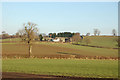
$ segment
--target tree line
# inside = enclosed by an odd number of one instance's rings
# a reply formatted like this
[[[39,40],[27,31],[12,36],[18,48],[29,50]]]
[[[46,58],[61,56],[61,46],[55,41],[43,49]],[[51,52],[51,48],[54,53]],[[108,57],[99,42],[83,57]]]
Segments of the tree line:
[[[2,30],[2,34],[0,38],[2,39],[11,38],[15,38],[22,37],[24,34],[24,29],[20,29],[22,30],[18,30],[18,32],[14,35],[9,35],[7,32],[3,31]],[[72,36],[76,33],[66,32],[61,32],[59,33],[49,33],[49,37],[53,38],[58,37],[74,37]],[[94,36],[100,36],[101,31],[98,29],[94,29]],[[117,36],[117,32],[114,28],[112,31],[112,34],[113,36]],[[38,33],[35,35],[38,36],[40,40],[41,41],[43,37],[43,35]],[[87,32],[85,36],[90,36],[90,35],[89,31],[88,34]]]
[[[53,38],[58,37],[71,37],[76,33],[66,32],[62,32],[58,33],[57,34],[55,33],[49,33],[49,37]]]

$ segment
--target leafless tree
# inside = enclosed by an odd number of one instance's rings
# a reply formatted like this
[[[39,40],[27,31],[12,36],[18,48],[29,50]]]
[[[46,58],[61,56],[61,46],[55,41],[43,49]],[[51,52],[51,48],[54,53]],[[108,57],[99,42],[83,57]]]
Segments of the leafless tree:
[[[99,29],[98,32],[98,37],[100,35],[101,31]]]
[[[19,37],[20,36],[18,32],[16,33],[16,37]]]
[[[90,33],[87,33],[86,36],[90,36]]]
[[[2,39],[5,39],[10,37],[9,34],[4,31],[2,31]]]
[[[25,29],[23,29],[25,28],[21,29],[17,32],[21,39],[22,38],[23,38],[25,33]]]
[[[80,40],[81,40],[80,35],[81,34],[74,34],[74,36],[72,38],[72,42],[75,42],[77,45]]]
[[[91,43],[91,41],[89,37],[85,37],[84,40],[87,45]]]
[[[2,31],[2,34],[6,34],[6,32],[4,31]]]
[[[94,36],[96,36],[98,32],[98,29],[94,29]]]
[[[114,28],[112,31],[113,36],[116,36],[117,32]]]
[[[99,29],[94,29],[94,36],[98,35],[99,36],[101,32],[100,31]]]
[[[36,29],[37,24],[36,24],[29,22],[25,24],[23,24],[24,27],[25,28],[19,31],[22,37],[21,36],[22,40],[24,37],[24,43],[25,41],[28,45],[29,49],[29,57],[31,57],[32,51],[32,45],[34,38],[35,40],[35,35],[38,31],[37,27]]]

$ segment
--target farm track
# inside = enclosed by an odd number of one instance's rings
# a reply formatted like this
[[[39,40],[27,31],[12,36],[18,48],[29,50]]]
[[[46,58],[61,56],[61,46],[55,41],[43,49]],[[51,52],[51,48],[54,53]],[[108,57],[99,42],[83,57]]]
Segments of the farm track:
[[[78,77],[74,77],[64,76],[60,76],[46,75],[32,74],[19,73],[13,72],[2,72],[2,80],[117,80],[119,79],[111,78],[92,78]]]

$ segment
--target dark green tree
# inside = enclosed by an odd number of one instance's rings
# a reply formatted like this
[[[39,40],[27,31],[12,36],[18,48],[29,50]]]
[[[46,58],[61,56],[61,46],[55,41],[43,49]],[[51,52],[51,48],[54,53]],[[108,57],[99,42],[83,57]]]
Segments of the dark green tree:
[[[41,42],[43,38],[43,37],[40,33],[39,38]]]
[[[59,33],[55,36],[60,37],[71,37],[75,34],[74,33],[68,32],[62,32],[64,33]]]
[[[52,36],[52,38],[55,38],[56,37],[56,33],[53,33]]]

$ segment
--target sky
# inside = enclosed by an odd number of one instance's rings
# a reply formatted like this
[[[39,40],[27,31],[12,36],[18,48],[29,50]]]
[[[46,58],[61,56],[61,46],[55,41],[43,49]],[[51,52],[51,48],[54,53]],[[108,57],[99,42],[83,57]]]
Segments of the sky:
[[[108,34],[106,35],[112,34],[112,29],[114,29],[118,30],[118,3],[116,2],[3,2],[2,5],[2,30],[3,30],[10,34],[15,34],[18,30],[23,28],[23,24],[28,22],[32,22],[38,24],[37,28],[39,29],[39,33],[43,33],[47,34],[53,32],[57,32],[55,33],[62,32],[78,32],[81,34],[85,34],[89,32],[89,33],[93,34],[94,29],[99,29],[101,32],[101,34]]]

